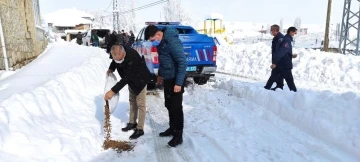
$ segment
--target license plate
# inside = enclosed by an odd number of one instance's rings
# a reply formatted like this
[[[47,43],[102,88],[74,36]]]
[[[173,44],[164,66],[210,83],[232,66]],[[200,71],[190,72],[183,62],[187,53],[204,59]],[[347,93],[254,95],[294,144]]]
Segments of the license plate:
[[[187,67],[186,71],[196,71],[196,66],[190,66],[192,67]]]

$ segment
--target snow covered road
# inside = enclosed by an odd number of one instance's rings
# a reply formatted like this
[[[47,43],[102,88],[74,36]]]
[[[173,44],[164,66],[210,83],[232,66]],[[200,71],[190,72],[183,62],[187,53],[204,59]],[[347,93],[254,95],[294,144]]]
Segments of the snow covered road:
[[[134,141],[135,145],[134,151],[122,153],[120,157],[115,151],[109,150],[103,151],[101,147],[104,137],[102,130],[103,110],[103,93],[105,81],[105,72],[110,61],[107,54],[96,48],[79,46],[65,43],[53,46],[48,52],[18,72],[0,81],[0,86],[7,85],[4,89],[0,89],[0,146],[0,159],[6,161],[45,161],[88,161],[92,162],[133,161],[157,161],[161,162],[176,161],[180,162],[185,161],[215,162],[220,161],[262,161],[266,162],[309,161],[336,161],[357,162],[360,157],[360,121],[358,117],[360,101],[360,97],[354,93],[334,94],[330,92],[320,92],[301,89],[296,93],[286,91],[264,91],[262,82],[226,75],[216,75],[215,81],[203,86],[197,86],[193,89],[188,87],[184,96],[184,110],[185,118],[184,143],[176,148],[168,148],[166,145],[170,138],[162,138],[157,135],[168,127],[168,114],[164,104],[163,96],[150,96],[146,99],[148,108],[144,130],[145,135]],[[129,112],[128,91],[126,86],[120,93],[120,101],[117,108],[111,117],[112,127],[112,136],[114,140],[127,140],[133,131],[122,132],[121,128],[125,126],[128,121]],[[48,61],[53,59],[60,60],[55,70],[51,70],[52,65]],[[16,87],[21,76],[25,76],[29,82],[22,82],[22,87]],[[37,77],[40,72],[47,74],[46,77]]]
[[[206,162],[227,161],[322,161],[343,161],[356,162],[360,157],[354,150],[350,151],[343,147],[325,140],[318,136],[314,136],[288,120],[283,119],[283,115],[274,113],[273,108],[264,106],[248,99],[249,96],[240,97],[234,92],[221,87],[222,84],[227,83],[230,76],[222,75],[216,77],[217,82],[212,85],[196,86],[195,89],[187,88],[184,98],[185,127],[184,134],[184,143],[175,149],[166,147],[166,143],[171,139],[158,137],[158,133],[166,129],[168,125],[167,111],[163,104],[163,97],[148,96],[148,114],[146,124],[146,135],[138,141],[137,147],[140,146],[140,151],[136,148],[134,153],[129,153],[127,157],[129,161],[146,160],[153,155],[152,159],[160,162],[171,161],[202,161]],[[259,83],[247,82],[249,79],[235,78],[231,79],[239,79],[233,82],[252,88],[258,88]],[[120,111],[116,110],[115,115],[119,113],[123,114],[128,112],[128,108]],[[145,145],[149,149],[144,156],[141,151]],[[105,160],[116,161],[117,158],[113,152],[113,158]],[[127,116],[122,116],[123,121],[127,122]],[[257,91],[260,93],[267,93],[268,91],[263,92]],[[118,133],[122,134],[119,127]],[[127,94],[123,94],[120,96],[127,96]],[[139,160],[140,155],[144,157]],[[106,154],[107,157],[112,154]],[[127,137],[121,136],[123,139]]]

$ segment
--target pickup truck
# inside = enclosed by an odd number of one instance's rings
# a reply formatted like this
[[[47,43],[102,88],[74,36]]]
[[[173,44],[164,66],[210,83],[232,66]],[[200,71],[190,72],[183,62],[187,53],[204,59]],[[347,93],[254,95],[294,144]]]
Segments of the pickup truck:
[[[177,22],[146,22],[145,25],[154,25],[161,29],[165,27],[171,27],[177,29],[179,33],[179,37],[183,44],[184,50],[184,55],[186,55],[187,61],[187,78],[193,78],[194,82],[199,85],[206,84],[211,77],[216,75],[214,73],[217,68],[216,64],[217,48],[213,38],[208,36],[204,34],[199,34],[193,27],[181,25]],[[151,48],[151,54],[154,71],[152,74],[152,79],[150,83],[148,83],[148,90],[155,89],[156,82],[156,78],[159,66],[157,49],[154,45]],[[140,30],[140,31],[136,38],[134,43],[132,47],[141,53],[143,46],[145,38],[144,33],[146,26]]]
[[[105,38],[106,34],[111,31],[108,29],[91,29],[93,30],[88,30],[83,36],[83,45],[88,46],[92,46],[91,35],[92,35],[92,31],[97,31],[97,34],[99,38],[99,47],[102,48],[106,49]]]

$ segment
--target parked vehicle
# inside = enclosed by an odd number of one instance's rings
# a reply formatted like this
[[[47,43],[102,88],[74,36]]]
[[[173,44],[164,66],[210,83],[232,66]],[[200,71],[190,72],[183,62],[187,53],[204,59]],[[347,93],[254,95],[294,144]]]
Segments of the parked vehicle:
[[[83,45],[90,46],[92,45],[91,37],[92,31],[97,31],[97,34],[99,38],[99,47],[104,48],[106,49],[105,38],[106,33],[111,31],[108,29],[90,29],[92,30],[88,30],[84,35],[83,40]]]
[[[183,44],[184,49],[184,53],[187,58],[187,78],[191,77],[197,85],[201,85],[206,84],[211,77],[216,75],[214,73],[218,67],[216,65],[217,47],[212,37],[210,37],[204,34],[199,34],[193,27],[189,26],[181,25],[177,22],[147,22],[146,25],[152,24],[156,26],[161,29],[168,26],[172,27],[178,30],[179,34],[179,37]],[[157,72],[159,67],[157,47],[153,46],[151,48],[151,53],[152,61],[154,69],[153,77],[152,81],[148,85],[148,89],[151,89],[155,87],[156,81]],[[146,27],[144,27],[139,33],[133,45],[133,48],[140,52],[141,52],[144,47],[145,38],[144,33]]]

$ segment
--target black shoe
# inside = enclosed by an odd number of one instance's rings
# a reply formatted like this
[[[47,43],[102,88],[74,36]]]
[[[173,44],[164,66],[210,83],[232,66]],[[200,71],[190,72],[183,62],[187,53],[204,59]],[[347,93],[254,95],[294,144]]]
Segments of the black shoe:
[[[283,91],[283,87],[279,87],[277,86],[273,88],[270,89],[274,91],[278,88],[282,89]]]
[[[182,136],[182,131],[180,130],[174,130],[174,135],[173,133],[174,137],[168,142],[168,145],[171,147],[175,147],[180,144],[182,144],[183,141]]]
[[[122,131],[126,132],[130,130],[136,129],[137,125],[135,122],[135,124],[127,123],[127,126],[124,128],[122,128]]]
[[[141,129],[135,129],[134,133],[130,136],[130,139],[136,139],[143,135],[144,135],[144,131]]]
[[[175,131],[171,128],[169,128],[165,131],[160,133],[159,136],[162,137],[172,136],[174,132]]]

